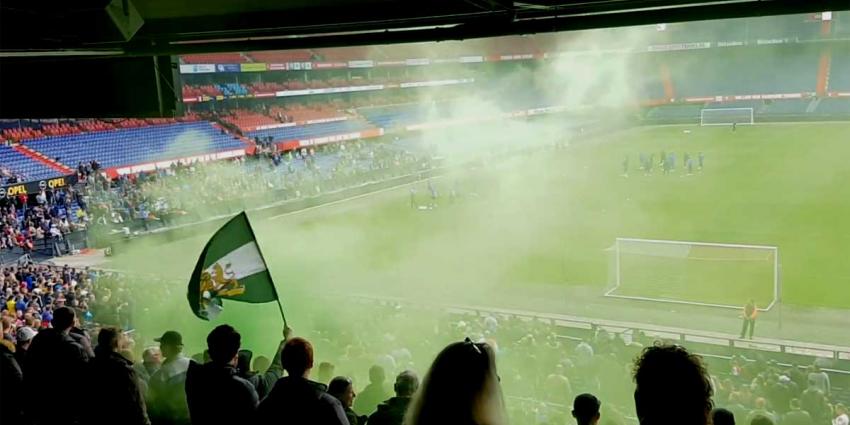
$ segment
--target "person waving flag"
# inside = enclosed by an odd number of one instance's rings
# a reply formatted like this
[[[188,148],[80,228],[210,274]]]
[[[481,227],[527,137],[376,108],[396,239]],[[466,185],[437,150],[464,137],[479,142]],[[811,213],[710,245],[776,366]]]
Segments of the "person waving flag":
[[[245,212],[244,211],[231,219],[214,234],[204,248],[189,281],[187,298],[193,313],[198,317],[204,320],[214,319],[223,310],[223,299],[252,303],[264,303],[277,301],[285,324],[285,318],[276,289]]]

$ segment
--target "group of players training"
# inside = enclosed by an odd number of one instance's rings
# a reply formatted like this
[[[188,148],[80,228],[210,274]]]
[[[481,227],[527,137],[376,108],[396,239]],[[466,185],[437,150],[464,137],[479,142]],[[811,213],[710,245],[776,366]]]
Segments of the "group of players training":
[[[659,156],[660,160],[656,163],[656,158],[654,153],[647,154],[640,152],[639,157],[640,165],[639,169],[643,171],[645,175],[651,175],[656,164],[660,167],[664,175],[668,175],[676,170],[676,164],[677,158],[675,153],[662,151]],[[696,164],[694,159],[689,152],[684,152],[682,156],[683,169],[687,169],[687,175],[693,175],[695,166],[697,171],[702,171],[704,164],[705,157],[703,152],[699,152],[696,157]],[[628,177],[629,165],[629,157],[627,154],[622,161],[623,177]]]

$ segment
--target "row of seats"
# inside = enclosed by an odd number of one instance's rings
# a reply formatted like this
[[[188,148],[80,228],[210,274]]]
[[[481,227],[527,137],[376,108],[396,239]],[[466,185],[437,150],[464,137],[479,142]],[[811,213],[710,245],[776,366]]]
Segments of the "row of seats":
[[[366,130],[374,127],[360,120],[353,119],[350,120],[290,127],[253,131],[246,135],[252,138],[257,137],[263,139],[270,136],[276,141],[307,139],[354,132]]]
[[[45,164],[21,153],[8,146],[0,145],[0,165],[13,174],[21,177],[21,181],[39,180],[54,177],[59,173]],[[0,178],[0,183],[6,184],[5,179]]]
[[[94,133],[87,133],[27,141],[27,146],[52,158],[66,165],[74,166],[80,162],[97,159],[103,167],[113,167],[171,159],[224,150],[244,148],[245,144],[237,138],[213,126],[210,122],[201,121],[197,122],[169,124]]]

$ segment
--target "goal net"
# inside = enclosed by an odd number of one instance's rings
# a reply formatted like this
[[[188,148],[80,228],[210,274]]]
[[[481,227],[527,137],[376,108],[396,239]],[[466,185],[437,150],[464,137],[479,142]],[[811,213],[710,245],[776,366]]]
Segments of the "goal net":
[[[741,124],[751,125],[754,124],[754,112],[753,108],[713,108],[708,109],[702,109],[700,115],[700,126],[724,125]]]
[[[778,248],[771,246],[618,238],[611,248],[610,288],[605,295],[612,297],[739,309],[750,300],[754,300],[760,310],[767,311],[778,301],[780,290]]]

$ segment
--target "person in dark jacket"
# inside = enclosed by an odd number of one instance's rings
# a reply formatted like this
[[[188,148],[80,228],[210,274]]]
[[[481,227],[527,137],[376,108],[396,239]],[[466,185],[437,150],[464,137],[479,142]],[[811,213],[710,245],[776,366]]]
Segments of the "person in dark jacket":
[[[45,391],[45,384],[49,384],[48,389],[52,389],[54,385],[63,385],[68,382],[77,383],[85,381],[85,370],[90,357],[87,349],[80,341],[85,339],[70,336],[75,320],[75,313],[71,308],[61,307],[53,311],[52,328],[43,330],[36,335],[27,353],[26,362],[34,367],[27,367],[24,383],[28,394],[36,394]],[[29,417],[36,424],[52,425],[59,423],[70,425],[80,423],[82,411],[79,407],[83,402],[83,392],[77,391],[64,392],[64,397],[53,398],[50,408],[43,408],[37,398],[31,398],[32,405],[27,407],[30,411]],[[37,367],[33,365],[51,365],[51,367]]]
[[[14,424],[23,422],[23,394],[22,390],[23,384],[23,373],[16,360],[14,354],[14,344],[4,338],[0,342],[0,423],[5,424]]]
[[[325,385],[309,380],[309,376],[313,366],[313,349],[311,344],[303,338],[292,338],[285,343],[281,354],[282,366],[289,375],[278,380],[266,398],[260,403],[257,424],[278,424],[283,422],[300,423],[315,425],[348,425],[348,421],[342,406],[338,400],[327,393]]]
[[[413,371],[407,370],[400,373],[397,377],[394,386],[395,396],[378,405],[377,410],[368,419],[368,425],[401,425],[409,405],[412,397],[419,387],[419,380],[417,375]]]
[[[254,387],[257,392],[259,399],[263,400],[270,391],[273,386],[283,375],[283,369],[281,361],[281,355],[282,349],[285,343],[291,336],[292,330],[288,326],[284,328],[284,338],[277,348],[273,359],[264,372],[254,371],[249,370],[253,354],[250,350],[240,350],[238,354],[237,368],[240,377],[248,380]]]
[[[87,423],[94,425],[104,424],[150,425],[138,376],[131,362],[121,355],[121,351],[126,349],[127,341],[121,330],[115,327],[104,327],[98,334],[94,360],[90,362],[89,395],[93,400],[97,400],[97,407],[90,410]]]
[[[351,379],[343,376],[339,376],[332,379],[328,387],[328,393],[336,398],[342,405],[346,416],[350,425],[361,425],[365,424],[367,417],[365,416],[358,416],[351,408],[356,396]]]
[[[374,412],[378,405],[392,396],[385,383],[386,378],[384,369],[378,365],[373,365],[369,370],[369,377],[370,383],[361,391],[358,394],[354,404],[353,409],[360,414],[368,415]]]
[[[211,331],[207,338],[208,351],[210,356],[210,362],[202,365],[193,361],[190,363],[186,378],[186,396],[192,425],[253,423],[258,403],[258,397],[253,385],[247,380],[238,376],[236,367],[237,363],[237,356],[241,343],[241,335],[230,325],[220,325]]]

